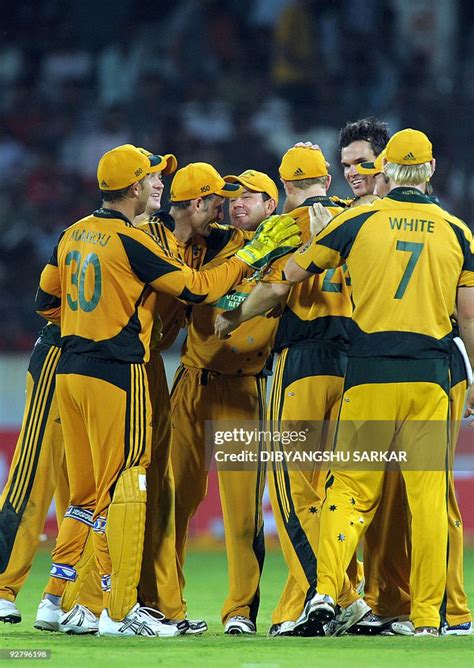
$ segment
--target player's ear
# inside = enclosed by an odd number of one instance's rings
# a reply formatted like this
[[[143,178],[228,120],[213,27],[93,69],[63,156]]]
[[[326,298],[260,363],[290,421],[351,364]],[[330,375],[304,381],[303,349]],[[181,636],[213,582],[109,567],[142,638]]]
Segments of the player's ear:
[[[272,215],[275,211],[277,207],[276,201],[272,198],[268,199],[268,200],[264,201],[264,208],[267,215]]]
[[[327,191],[330,187],[332,181],[332,177],[329,173],[326,178],[327,179],[326,186]]]
[[[192,213],[199,212],[202,210],[203,206],[203,200],[201,197],[197,197],[199,198],[196,198],[191,201],[191,205]]]
[[[142,185],[138,181],[130,185],[130,190],[133,197],[138,197]]]
[[[431,161],[431,175],[433,175],[435,171],[436,167],[436,160],[434,157]]]

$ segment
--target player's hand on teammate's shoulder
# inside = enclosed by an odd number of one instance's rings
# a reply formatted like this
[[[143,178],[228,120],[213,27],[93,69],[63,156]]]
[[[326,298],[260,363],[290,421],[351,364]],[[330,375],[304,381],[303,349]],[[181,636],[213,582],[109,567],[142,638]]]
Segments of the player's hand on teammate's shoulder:
[[[324,229],[332,219],[331,212],[318,201],[308,208],[309,215],[310,221],[310,231],[312,236],[316,235]]]

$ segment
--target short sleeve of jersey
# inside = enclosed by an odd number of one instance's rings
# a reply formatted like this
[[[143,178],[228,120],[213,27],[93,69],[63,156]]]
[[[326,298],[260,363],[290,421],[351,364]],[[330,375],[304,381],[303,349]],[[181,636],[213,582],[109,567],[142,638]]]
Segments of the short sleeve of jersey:
[[[324,230],[306,244],[294,254],[293,259],[299,267],[311,273],[316,274],[322,273],[324,270],[342,265],[350,253],[353,244],[363,224],[378,211],[372,207],[364,207],[364,212],[357,209],[343,212],[334,218]]]
[[[466,245],[464,256],[464,262],[460,277],[458,283],[458,287],[474,287],[474,239],[471,238],[470,243]]]

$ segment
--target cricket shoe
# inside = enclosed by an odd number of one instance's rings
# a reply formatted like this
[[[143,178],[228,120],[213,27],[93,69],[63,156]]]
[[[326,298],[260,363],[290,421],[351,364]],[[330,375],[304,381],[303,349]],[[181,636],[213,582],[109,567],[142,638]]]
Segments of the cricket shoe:
[[[226,623],[224,627],[224,633],[229,635],[256,634],[256,627],[254,623],[247,617],[238,615],[229,618]]]
[[[35,629],[54,632],[59,631],[59,622],[62,612],[60,606],[45,598],[41,600],[41,601],[38,607],[36,618],[34,625]]]
[[[0,598],[0,622],[8,623],[12,624],[16,624],[21,622],[21,613],[17,608],[14,602],[10,601],[6,599]]]
[[[337,625],[333,634],[335,636],[340,636],[344,635],[350,631],[356,633],[358,632],[353,630],[355,626],[371,613],[371,607],[362,599],[360,598],[345,608],[341,607],[341,611],[336,619]]]
[[[463,636],[472,635],[473,632],[472,627],[472,622],[467,622],[451,626],[447,625],[443,626],[441,630],[441,634],[444,635]]]
[[[425,626],[415,627],[414,637],[439,637],[439,631],[437,627]]]
[[[384,617],[373,613],[370,611],[365,614],[363,618],[355,624],[347,633],[361,635],[379,635],[387,631],[391,631],[390,627],[393,622],[399,621],[399,617]]]
[[[61,612],[59,620],[59,631],[64,633],[73,635],[94,634],[98,633],[99,621],[95,615],[87,608],[77,603],[69,612]]]
[[[186,623],[186,627],[184,627],[183,631],[183,635],[200,635],[204,633],[208,630],[208,623],[204,620],[192,620],[186,619],[180,622],[176,622],[183,624],[183,621]]]
[[[107,608],[103,610],[99,619],[98,630],[99,635],[106,636],[126,637],[131,636],[162,637],[175,637],[182,634],[182,622],[174,622],[157,619],[157,611],[150,608],[142,607],[137,603],[123,619],[119,621],[114,620],[109,616]]]
[[[401,621],[393,622],[389,627],[392,632],[396,635],[412,636],[415,632],[415,629],[411,621],[407,620],[405,621]]]
[[[331,596],[316,593],[306,604],[302,613],[296,622],[294,630],[298,635],[300,631],[307,631],[310,624],[314,631],[313,635],[325,635],[323,626],[334,619],[335,613],[335,603]]]
[[[295,635],[294,631],[295,623],[294,621],[285,621],[281,623],[273,624],[270,628],[267,635],[270,637],[283,636],[293,636]]]

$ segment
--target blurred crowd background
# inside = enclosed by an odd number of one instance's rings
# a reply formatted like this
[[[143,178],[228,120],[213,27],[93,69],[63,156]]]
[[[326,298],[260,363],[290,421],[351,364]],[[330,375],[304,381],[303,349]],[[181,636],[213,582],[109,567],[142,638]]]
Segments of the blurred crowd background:
[[[1,4],[0,77],[0,350],[30,350],[42,323],[34,313],[34,296],[41,268],[47,260],[62,229],[100,205],[95,177],[97,160],[108,149],[127,141],[159,153],[174,152],[181,166],[193,161],[209,161],[223,174],[240,172],[248,168],[263,170],[277,180],[280,157],[298,139],[319,142],[332,165],[334,194],[349,194],[341,173],[337,151],[338,129],[348,121],[372,114],[388,122],[392,132],[407,126],[423,129],[431,137],[438,163],[433,185],[444,206],[473,226],[474,217],[473,136],[474,80],[474,2],[467,0],[131,0],[24,0]]]

